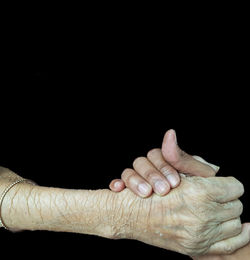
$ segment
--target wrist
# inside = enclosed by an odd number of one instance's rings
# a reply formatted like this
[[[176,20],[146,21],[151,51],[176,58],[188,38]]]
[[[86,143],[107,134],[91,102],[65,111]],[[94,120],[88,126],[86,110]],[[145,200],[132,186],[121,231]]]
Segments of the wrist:
[[[112,233],[114,239],[124,238],[128,239],[132,239],[141,240],[141,236],[145,236],[145,232],[148,232],[147,227],[144,223],[148,223],[149,219],[152,198],[143,199],[137,196],[128,189],[124,189],[122,192],[116,193],[112,192],[113,196],[114,205],[112,215],[113,232]]]

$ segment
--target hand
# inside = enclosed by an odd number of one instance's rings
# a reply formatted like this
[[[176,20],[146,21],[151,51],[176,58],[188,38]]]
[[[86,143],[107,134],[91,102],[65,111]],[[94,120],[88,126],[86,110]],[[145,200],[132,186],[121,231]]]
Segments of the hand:
[[[175,167],[179,172],[184,172],[189,175],[200,175],[206,177],[211,176],[215,176],[219,169],[219,167],[209,163],[204,160],[200,157],[196,156],[191,156],[186,153],[179,148],[177,144],[175,132],[174,130],[168,130],[165,135],[162,146],[162,151],[159,149],[154,149],[149,152],[147,158],[140,158],[138,159],[147,163],[148,166],[151,162],[151,169],[155,172],[155,168],[163,169],[161,172],[157,172],[158,176],[162,177],[162,172],[164,176],[164,169],[164,168],[168,170],[166,172],[168,176],[170,173],[176,174]],[[147,181],[142,177],[147,175],[146,171],[143,174],[143,169],[145,170],[147,168],[142,166],[141,169],[136,170],[126,170],[125,173],[130,171],[130,175],[128,179],[124,173],[122,176],[122,180],[117,179],[112,181],[110,185],[111,190],[115,191],[119,191],[123,190],[126,186],[133,191],[136,195],[142,196],[136,188],[136,183],[144,184],[148,186],[153,182]],[[250,252],[250,245],[237,250],[234,254],[222,256],[223,255],[204,256],[201,258],[195,258],[200,260],[221,259],[237,259],[231,257],[235,256],[246,255],[246,251]],[[245,233],[247,229],[248,231],[249,224],[243,224],[243,230]],[[152,191],[153,185],[151,186],[148,195],[151,195]],[[154,169],[153,165],[157,165]]]
[[[133,164],[133,169],[125,169],[122,174],[121,179],[115,179],[110,184],[110,190],[117,192],[122,191],[126,186],[137,195],[141,197],[147,197],[151,195],[153,190],[157,194],[162,196],[167,194],[171,189],[177,187],[180,182],[179,172],[181,172],[190,175],[202,176],[204,177],[215,176],[219,169],[219,167],[207,162],[200,157],[190,155],[181,150],[177,144],[175,130],[168,130],[165,135],[162,146],[162,150],[158,149],[153,149],[147,153],[147,157],[140,157],[135,160]]]
[[[132,229],[130,237],[144,242],[153,245],[185,254],[190,255],[195,255],[209,253],[220,254],[230,253],[249,242],[249,230],[247,229],[241,233],[241,223],[239,217],[242,211],[242,203],[236,199],[243,194],[243,185],[233,177],[211,177],[207,178],[197,177],[183,177],[180,185],[169,193],[168,196],[161,197],[153,194],[149,199],[140,199],[131,193],[126,189],[117,195],[124,195],[124,203],[133,208],[132,212],[137,212],[135,220],[129,219],[135,225]]]

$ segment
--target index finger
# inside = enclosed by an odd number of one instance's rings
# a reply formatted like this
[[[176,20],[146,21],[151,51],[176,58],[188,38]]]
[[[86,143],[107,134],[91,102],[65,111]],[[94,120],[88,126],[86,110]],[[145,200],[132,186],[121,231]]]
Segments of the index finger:
[[[244,192],[244,187],[242,183],[235,178],[233,177],[211,177],[207,178],[211,186],[211,192],[210,194],[216,202],[223,203],[235,200],[242,196]]]

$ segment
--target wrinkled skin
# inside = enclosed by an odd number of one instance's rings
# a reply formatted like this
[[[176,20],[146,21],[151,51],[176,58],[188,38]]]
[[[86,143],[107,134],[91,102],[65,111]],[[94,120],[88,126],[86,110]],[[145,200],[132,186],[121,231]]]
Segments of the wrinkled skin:
[[[208,177],[212,177],[215,176],[219,169],[219,167],[207,162],[202,158],[198,156],[192,156],[181,150],[177,143],[177,138],[174,130],[168,130],[165,135],[162,145],[162,149],[153,149],[149,151],[146,158],[141,157],[136,159],[133,164],[134,169],[125,169],[120,179],[113,180],[110,184],[110,189],[116,192],[120,192],[126,187],[140,197],[150,196],[152,194],[152,190],[156,193],[162,196],[170,192],[169,188],[163,192],[159,192],[155,184],[156,181],[161,180],[165,183],[169,180],[168,176],[172,175],[177,177],[178,172],[184,172],[189,175]],[[198,256],[193,259],[198,260],[240,259],[248,259],[250,248],[250,244],[246,245],[250,238],[250,223],[246,223],[242,225],[241,234],[234,237],[229,237],[231,231],[231,236],[236,233],[237,233],[240,228],[240,218],[225,223],[224,228],[227,228],[227,236],[230,239],[226,239],[216,244],[210,252],[211,254],[204,256]],[[141,184],[146,185],[148,188],[146,193],[141,193],[138,188]],[[177,187],[172,185],[169,181],[171,188]],[[234,249],[239,249],[232,254],[231,254]],[[215,188],[218,183],[215,183],[214,186]],[[138,167],[138,161],[141,162]],[[167,169],[166,175],[164,169]],[[224,187],[219,186],[222,190]],[[222,232],[222,226],[220,228]]]
[[[241,224],[238,218],[242,212],[242,205],[240,201],[236,199],[242,195],[244,191],[242,184],[233,177],[212,177],[208,178],[196,177],[182,177],[181,184],[167,196],[161,197],[154,194],[148,199],[139,199],[127,189],[120,193],[125,193],[125,200],[132,200],[134,204],[134,210],[140,208],[137,218],[135,222],[137,226],[132,228],[135,232],[131,233],[133,238],[146,243],[188,255],[197,255],[209,253],[216,253],[219,251],[216,242],[226,238],[238,235],[241,231]],[[233,231],[230,232],[222,227],[221,222],[235,219],[233,225]],[[229,248],[228,253],[232,252],[235,248]],[[233,200],[227,204],[223,202]]]

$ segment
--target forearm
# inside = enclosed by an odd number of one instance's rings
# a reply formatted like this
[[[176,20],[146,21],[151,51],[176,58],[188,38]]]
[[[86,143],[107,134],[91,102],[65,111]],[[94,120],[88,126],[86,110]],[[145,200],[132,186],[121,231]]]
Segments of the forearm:
[[[109,190],[79,190],[67,189],[44,187],[23,182],[15,185],[9,190],[3,200],[1,210],[1,214],[4,224],[11,230],[44,230],[68,232],[74,232],[88,234],[92,234],[112,238],[118,238],[133,237],[138,224],[135,220],[138,216],[140,209],[137,204],[140,200],[127,190],[121,193],[114,193]],[[6,168],[0,167],[0,195],[12,183],[22,178]]]
[[[111,232],[109,222],[110,215],[113,205],[109,203],[112,199],[109,191],[105,190],[90,191],[84,190],[74,190],[36,186],[25,183],[19,183],[10,190],[4,199],[2,206],[2,217],[7,227],[16,230],[45,230],[71,232],[76,232],[80,233],[110,236]]]

